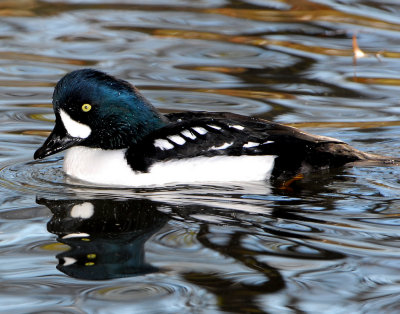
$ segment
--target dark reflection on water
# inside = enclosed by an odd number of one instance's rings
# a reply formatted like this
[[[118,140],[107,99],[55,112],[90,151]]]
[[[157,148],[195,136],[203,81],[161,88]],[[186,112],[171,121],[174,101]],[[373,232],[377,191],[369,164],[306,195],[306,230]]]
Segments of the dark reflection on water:
[[[399,313],[399,167],[357,167],[315,174],[295,183],[290,190],[273,189],[265,182],[173,186],[141,189],[115,189],[92,186],[66,178],[62,170],[62,155],[37,162],[32,160],[32,154],[52,128],[54,118],[50,100],[54,84],[65,73],[83,67],[94,67],[131,81],[163,112],[187,110],[229,111],[296,125],[310,132],[339,138],[362,150],[388,155],[400,156],[398,135],[400,131],[399,90],[400,82],[400,7],[398,1],[326,0],[233,1],[225,0],[78,1],[70,0],[0,1],[0,291],[0,311],[10,313],[44,312],[55,313],[161,313],[218,313],[222,312],[253,313]],[[353,64],[353,34],[365,55]]]
[[[83,279],[100,280],[140,275],[157,271],[157,268],[145,263],[144,258],[144,243],[154,233],[164,225],[168,216],[158,211],[154,203],[150,201],[129,200],[125,201],[109,200],[69,201],[57,201],[38,199],[38,204],[46,205],[52,212],[53,216],[47,225],[47,229],[58,236],[58,241],[71,247],[71,249],[56,256],[59,261],[58,269],[70,276]]]
[[[221,310],[235,312],[262,310],[257,301],[258,297],[265,294],[274,293],[285,288],[285,281],[279,270],[268,263],[268,257],[278,257],[298,258],[308,260],[333,260],[345,258],[343,254],[322,248],[306,243],[314,237],[308,233],[319,232],[316,228],[308,227],[306,223],[323,224],[323,220],[303,217],[289,211],[276,210],[255,216],[245,214],[241,217],[234,217],[240,212],[223,209],[198,204],[186,205],[174,205],[168,202],[159,202],[143,199],[117,200],[113,199],[69,200],[51,200],[39,198],[37,203],[48,207],[53,215],[47,226],[48,231],[57,235],[57,242],[68,245],[69,249],[56,255],[58,262],[57,268],[68,275],[80,279],[99,280],[137,276],[167,270],[153,266],[145,261],[145,243],[154,234],[153,241],[166,245],[172,240],[164,240],[171,233],[158,232],[168,221],[176,219],[187,221],[200,222],[194,239],[204,249],[212,251],[245,269],[247,275],[231,273],[226,269],[210,271],[192,269],[182,272],[182,279],[191,284],[210,292],[217,298]],[[287,222],[275,225],[279,219]],[[281,243],[275,237],[287,239]],[[296,223],[303,226],[297,228]],[[212,219],[206,224],[207,219]]]
[[[393,178],[396,168],[350,169],[314,176],[298,184],[293,191],[271,189],[264,183],[225,186],[184,186],[172,188],[129,190],[96,189],[72,183],[53,191],[46,190],[42,181],[41,193],[56,196],[56,199],[38,196],[36,206],[34,198],[20,195],[25,193],[30,196],[32,188],[20,182],[19,193],[2,201],[3,209],[0,213],[2,241],[1,251],[14,263],[2,265],[4,282],[1,292],[4,296],[19,294],[25,306],[32,306],[28,300],[46,297],[47,302],[34,308],[64,311],[72,304],[80,308],[111,311],[117,306],[121,310],[128,310],[129,305],[139,312],[156,312],[168,304],[176,311],[269,312],[270,308],[296,308],[312,312],[316,309],[324,309],[327,302],[337,312],[344,303],[357,310],[362,310],[361,304],[368,303],[379,308],[393,301],[379,289],[390,286],[397,294],[398,250],[398,219],[394,189],[398,189],[398,182]],[[81,305],[67,296],[72,294],[86,299],[85,305]],[[48,169],[49,163],[41,163],[31,172]],[[26,296],[26,281],[37,287]],[[70,278],[53,271],[56,267]],[[65,305],[54,306],[61,299]],[[368,177],[361,178],[364,172],[369,172]],[[47,230],[57,237],[49,237]],[[315,300],[317,294],[322,300]]]

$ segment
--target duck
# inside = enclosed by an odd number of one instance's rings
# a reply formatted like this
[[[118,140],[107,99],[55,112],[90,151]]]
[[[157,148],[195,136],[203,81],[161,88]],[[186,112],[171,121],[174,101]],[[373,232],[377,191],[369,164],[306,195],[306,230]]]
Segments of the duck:
[[[67,176],[85,182],[97,185],[132,187],[209,182],[260,181],[268,181],[272,184],[281,184],[319,170],[336,168],[361,162],[395,163],[396,159],[363,152],[335,138],[310,134],[296,128],[254,117],[225,112],[188,111],[162,114],[131,83],[95,69],[78,69],[67,74],[59,80],[55,87],[52,102],[55,118],[55,127],[43,144],[34,154],[34,159],[41,159],[66,150],[62,167]]]

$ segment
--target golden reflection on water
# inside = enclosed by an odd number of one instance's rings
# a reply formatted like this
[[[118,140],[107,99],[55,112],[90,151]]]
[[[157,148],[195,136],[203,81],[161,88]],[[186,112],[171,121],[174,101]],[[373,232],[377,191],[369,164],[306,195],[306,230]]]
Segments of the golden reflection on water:
[[[228,73],[234,74],[243,73],[247,71],[247,69],[242,67],[227,67],[209,66],[195,66],[190,68],[193,70],[198,71],[206,71],[224,73]]]
[[[50,243],[41,245],[40,248],[43,250],[47,251],[64,252],[70,250],[70,247],[67,245],[62,243],[56,242],[54,243]]]
[[[352,14],[336,10],[330,7],[310,1],[286,0],[287,1],[280,1],[288,4],[290,8],[287,10],[273,10],[251,9],[219,8],[206,10],[206,12],[219,14],[239,18],[243,18],[268,22],[294,22],[319,21],[337,23],[341,23],[353,25],[371,27],[379,29],[392,31],[396,30],[400,30],[400,24],[396,23],[390,23],[382,20],[361,15]]]
[[[56,84],[48,82],[32,81],[31,81],[11,80],[0,80],[0,86],[7,87],[54,87],[55,85]]]
[[[200,89],[196,91],[198,91],[208,93],[226,95],[245,98],[254,99],[292,99],[296,98],[293,95],[286,93],[271,92],[252,90],[225,89]]]
[[[46,137],[51,133],[51,131],[35,130],[22,130],[24,131],[19,131],[15,133],[17,134],[30,135]]]
[[[313,46],[289,41],[275,40],[252,36],[232,36],[206,32],[168,29],[160,29],[154,31],[153,34],[160,37],[172,37],[188,39],[210,40],[258,46],[280,46],[291,49],[308,53],[319,54],[329,56],[336,56],[353,57],[353,49],[350,43],[348,49],[343,49],[319,46]],[[379,53],[382,57],[400,58],[400,53],[394,52],[382,51],[380,49],[374,53]]]
[[[28,105],[31,107],[38,108],[52,108],[52,105],[50,101],[48,102],[50,103],[36,103]],[[42,114],[41,117],[42,118],[43,118]]]
[[[400,79],[396,78],[392,78],[366,77],[362,77],[358,76],[356,77],[351,78],[351,80],[356,82],[369,85],[367,84],[391,85],[394,86],[400,86]]]
[[[0,52],[0,59],[18,60],[44,62],[52,64],[69,64],[79,66],[87,66],[94,65],[95,63],[87,60],[71,59],[56,57],[52,56],[38,55],[34,54],[17,52],[13,51],[7,52],[8,51]]]
[[[53,118],[49,119],[47,115],[43,114],[29,114],[29,118],[40,121],[49,122],[54,122],[54,119]]]
[[[13,1],[7,0],[9,1],[1,1],[0,6],[0,16],[15,16],[30,17],[35,15],[36,14],[32,11],[37,5],[37,0],[23,0]]]
[[[400,121],[357,121],[355,122],[311,122],[291,123],[287,123],[287,125],[299,128],[339,128],[337,129],[344,128],[355,128],[362,129],[379,128],[395,126],[400,126]]]

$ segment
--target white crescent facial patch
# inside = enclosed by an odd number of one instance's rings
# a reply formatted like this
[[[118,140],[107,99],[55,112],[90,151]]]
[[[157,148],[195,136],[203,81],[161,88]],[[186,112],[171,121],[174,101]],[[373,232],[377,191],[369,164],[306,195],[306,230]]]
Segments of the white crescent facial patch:
[[[89,126],[82,123],[76,121],[71,118],[64,110],[60,109],[59,113],[63,124],[68,134],[73,137],[82,138],[87,138],[91,133],[91,129]]]

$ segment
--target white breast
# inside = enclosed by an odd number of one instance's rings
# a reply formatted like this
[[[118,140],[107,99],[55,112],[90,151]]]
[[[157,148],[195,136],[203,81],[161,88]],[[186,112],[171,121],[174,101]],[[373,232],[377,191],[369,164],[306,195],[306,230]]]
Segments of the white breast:
[[[127,163],[125,156],[125,150],[105,150],[82,147],[74,147],[67,150],[64,160],[64,171],[69,175],[84,181],[102,185],[137,186],[141,186],[164,185],[178,183],[213,182],[246,181],[257,181],[269,179],[274,163],[275,156],[231,156],[197,157],[193,158],[161,162],[156,163],[151,166],[148,173],[144,173],[133,171]]]

